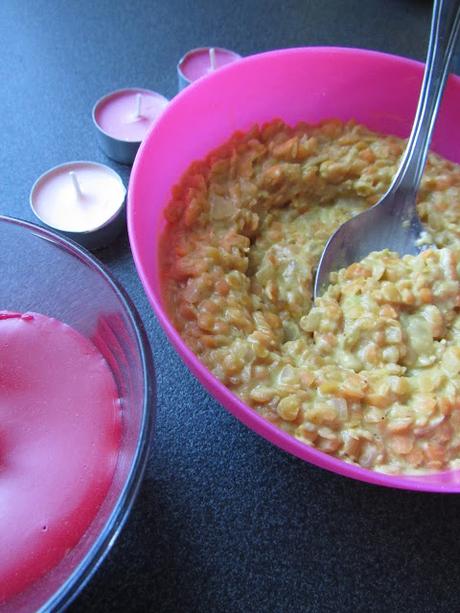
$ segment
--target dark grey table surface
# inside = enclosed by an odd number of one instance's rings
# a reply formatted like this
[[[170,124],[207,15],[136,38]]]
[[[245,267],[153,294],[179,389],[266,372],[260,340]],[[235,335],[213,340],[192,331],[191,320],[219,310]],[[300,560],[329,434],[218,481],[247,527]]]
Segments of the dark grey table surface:
[[[101,569],[73,606],[72,611],[244,612],[359,611],[460,611],[460,498],[385,490],[341,478],[306,464],[269,445],[231,417],[194,380],[166,340],[153,315],[136,274],[126,234],[98,255],[130,293],[141,315],[152,344],[158,382],[156,433],[143,486],[126,526]],[[172,98],[176,92],[176,61],[189,48],[204,45],[226,46],[245,54],[281,47],[324,44],[369,47],[423,60],[429,25],[430,3],[419,0],[237,0],[233,3],[208,0],[120,1],[111,0],[0,0],[0,120],[2,139],[0,150],[0,213],[32,220],[27,198],[33,181],[47,168],[67,160],[88,159],[109,163],[128,181],[129,169],[108,161],[97,147],[89,114],[96,99],[110,90],[131,85],[153,88]]]

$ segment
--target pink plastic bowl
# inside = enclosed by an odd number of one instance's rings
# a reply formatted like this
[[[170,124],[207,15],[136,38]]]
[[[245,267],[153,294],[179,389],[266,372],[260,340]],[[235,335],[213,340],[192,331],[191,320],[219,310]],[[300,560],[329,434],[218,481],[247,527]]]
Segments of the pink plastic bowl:
[[[422,79],[423,65],[407,59],[366,50],[338,48],[301,48],[274,51],[249,57],[223,68],[191,85],[172,101],[142,144],[133,167],[128,196],[128,222],[131,245],[138,273],[157,316],[173,345],[190,369],[217,400],[244,424],[279,447],[304,460],[337,473],[374,484],[406,489],[440,492],[460,492],[460,471],[417,477],[385,475],[348,464],[301,443],[266,421],[223,386],[200,362],[184,343],[172,324],[165,309],[160,286],[158,250],[159,238],[165,224],[163,212],[170,198],[172,186],[177,183],[191,162],[203,158],[209,151],[223,143],[237,130],[247,130],[254,124],[280,118],[292,125],[301,120],[314,123],[326,118],[355,119],[372,129],[405,137],[409,134]],[[444,98],[432,146],[435,151],[456,162],[460,162],[460,78],[451,77]]]

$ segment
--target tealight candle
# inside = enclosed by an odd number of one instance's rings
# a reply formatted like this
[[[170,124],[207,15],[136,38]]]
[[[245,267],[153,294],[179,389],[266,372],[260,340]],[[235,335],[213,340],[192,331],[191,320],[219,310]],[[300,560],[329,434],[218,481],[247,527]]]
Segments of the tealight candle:
[[[59,231],[88,248],[95,249],[108,245],[120,232],[124,224],[124,208],[126,189],[119,175],[109,167],[99,163],[83,161],[66,163],[53,168],[46,172],[35,182],[30,194],[30,204],[34,214],[48,227]]]
[[[205,47],[190,50],[182,57],[177,66],[179,91],[185,88],[187,85],[225,65],[234,62],[242,57],[235,52],[223,48],[213,47],[209,48]]]
[[[102,149],[108,157],[122,163],[129,164],[133,162],[139,146],[152,125],[168,104],[169,100],[160,94],[150,90],[138,88],[130,88],[116,91],[109,94],[98,100],[93,108],[93,121],[97,130],[99,143]]]

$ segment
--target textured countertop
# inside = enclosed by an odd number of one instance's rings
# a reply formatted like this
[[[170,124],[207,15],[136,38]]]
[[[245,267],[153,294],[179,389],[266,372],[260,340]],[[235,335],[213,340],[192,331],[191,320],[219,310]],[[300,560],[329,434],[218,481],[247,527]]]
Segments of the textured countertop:
[[[94,579],[70,609],[74,611],[239,612],[460,611],[460,543],[459,534],[460,497],[428,495],[381,489],[332,475],[287,455],[246,429],[217,404],[190,375],[160,330],[136,274],[126,235],[115,243],[98,254],[130,293],[142,317],[153,348],[158,386],[156,433],[144,482],[126,527]],[[45,169],[68,160],[87,159],[109,163],[128,181],[129,169],[108,161],[97,147],[90,114],[93,103],[104,93],[123,86],[151,87],[171,98],[176,92],[176,62],[187,49],[203,45],[226,46],[245,55],[274,48],[307,45],[335,45],[369,47],[423,60],[429,26],[430,2],[411,0],[238,0],[232,3],[207,0],[110,1],[2,0],[0,7],[0,119],[2,142],[0,149],[0,213],[33,220],[27,200],[32,183]]]

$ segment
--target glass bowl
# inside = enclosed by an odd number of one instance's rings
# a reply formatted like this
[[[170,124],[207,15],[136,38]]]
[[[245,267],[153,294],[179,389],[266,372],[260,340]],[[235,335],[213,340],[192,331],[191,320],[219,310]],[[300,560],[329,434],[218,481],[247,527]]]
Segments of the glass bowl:
[[[172,343],[191,371],[223,406],[250,428],[284,450],[308,462],[342,475],[379,485],[406,489],[441,492],[460,492],[460,470],[418,476],[384,474],[351,464],[302,443],[266,420],[218,381],[185,344],[169,316],[162,294],[159,254],[160,238],[165,225],[164,210],[171,198],[171,190],[193,161],[203,159],[212,150],[227,141],[236,130],[248,131],[255,123],[262,124],[279,117],[292,126],[301,121],[315,123],[329,118],[353,119],[378,132],[407,137],[411,128],[423,74],[423,64],[405,58],[362,49],[327,47],[308,47],[273,51],[244,58],[194,82],[171,101],[142,143],[132,170],[128,194],[128,226],[131,246],[138,273],[157,316]],[[460,164],[460,123],[458,119],[460,104],[460,78],[451,75],[443,99],[432,143],[432,150]]]
[[[43,610],[60,610],[69,604],[88,582],[112,547],[127,517],[137,493],[145,468],[152,433],[153,417],[154,373],[150,347],[135,307],[124,291],[99,262],[86,251],[74,243],[38,226],[0,215],[0,242],[2,253],[0,264],[0,308],[15,311],[35,311],[61,320],[92,340],[106,359],[112,371],[122,399],[122,431],[119,455],[113,479],[104,501],[97,514],[79,542],[53,569],[15,597],[0,605],[0,613]]]

